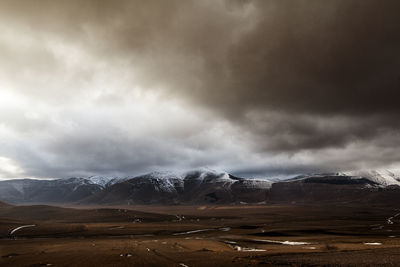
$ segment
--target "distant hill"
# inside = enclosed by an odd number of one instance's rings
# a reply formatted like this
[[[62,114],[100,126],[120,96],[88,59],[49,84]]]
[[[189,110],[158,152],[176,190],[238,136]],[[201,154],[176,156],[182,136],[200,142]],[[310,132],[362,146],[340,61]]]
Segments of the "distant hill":
[[[375,204],[396,205],[400,198],[400,187],[397,185],[390,185],[382,184],[365,177],[356,177],[340,174],[338,175],[316,175],[292,179],[287,181],[279,182],[273,184],[269,192],[268,202],[271,203],[366,203]]]
[[[9,207],[13,206],[9,204],[8,203],[2,202],[0,200],[0,208]]]
[[[0,181],[0,201],[4,201],[10,203],[69,203],[78,201],[95,193],[100,191],[104,188],[97,184],[93,183],[89,180],[84,178],[70,178],[68,179],[45,180],[27,179],[19,179]]]

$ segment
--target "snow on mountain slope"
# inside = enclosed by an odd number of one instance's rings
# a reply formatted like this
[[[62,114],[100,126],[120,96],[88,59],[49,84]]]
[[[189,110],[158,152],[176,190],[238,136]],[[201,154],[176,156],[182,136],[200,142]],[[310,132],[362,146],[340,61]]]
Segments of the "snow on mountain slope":
[[[184,177],[184,173],[180,172],[164,171],[155,171],[147,174],[144,176],[147,176],[151,178],[164,179],[183,179]]]
[[[130,179],[130,177],[126,177],[108,176],[102,176],[94,175],[96,176],[91,176],[85,179],[89,181],[90,183],[99,185],[103,187],[104,188],[106,187],[125,180]]]
[[[190,182],[191,186],[194,183],[198,185],[205,184],[213,184],[217,183],[226,187],[228,187],[236,181],[229,178],[229,174],[225,172],[219,172],[205,168],[201,168],[203,169],[199,169],[188,171],[175,172],[169,171],[157,171],[142,175],[134,177],[128,180],[128,182],[133,183],[137,185],[142,184],[152,185],[155,190],[159,192],[172,192],[176,193],[178,189],[179,190],[183,190]]]
[[[354,179],[365,178],[369,180],[382,186],[396,185],[400,186],[400,174],[398,171],[380,170],[357,170],[359,171],[354,171],[344,172],[340,174],[345,175],[352,176]]]
[[[236,177],[225,172],[212,170],[207,168],[203,168],[188,171],[174,172],[169,171],[165,172],[153,172],[137,176],[111,186],[104,188],[102,192],[91,197],[85,200],[86,203],[149,203],[177,204],[180,203],[237,203],[241,202],[252,203],[258,203],[264,201],[271,185],[271,181],[260,179],[253,179]]]
[[[208,169],[206,169],[202,168],[204,169],[200,169],[189,171],[185,173],[184,174],[184,179],[188,181],[191,180],[191,181],[195,180],[199,183],[214,183],[231,184],[235,182],[235,180],[231,178],[229,174],[225,172],[219,172],[214,170]]]
[[[76,184],[76,186],[92,184],[93,185],[98,185],[102,187],[103,188],[128,179],[133,178],[131,177],[124,177],[108,176],[104,176],[94,175],[96,176],[82,177],[77,177],[65,178],[55,179],[52,181],[57,181],[63,183],[72,183]]]
[[[163,184],[167,187],[172,186],[180,180],[184,181],[193,180],[203,183],[218,183],[231,184],[236,182],[239,180],[244,184],[246,184],[250,187],[255,187],[260,186],[264,188],[270,187],[272,183],[269,179],[238,178],[233,176],[226,172],[217,171],[206,167],[187,171],[156,171],[141,175],[128,177],[106,176],[101,176],[97,175],[84,178],[78,178],[58,179],[65,181],[69,179],[75,179],[74,181],[80,180],[82,184],[87,184],[87,183],[99,185],[104,188],[120,182],[126,181],[132,179],[145,178],[151,180],[157,181],[160,185]]]
[[[117,177],[112,177],[96,176],[91,176],[87,178],[91,183],[101,185],[99,186],[105,187],[108,183],[116,178]]]
[[[322,179],[326,178],[339,177],[337,178],[343,177],[343,178],[347,177],[350,179],[357,180],[366,179],[371,182],[377,186],[384,187],[394,185],[400,186],[400,171],[396,170],[387,170],[381,169],[383,170],[361,170],[349,171],[334,173],[321,174],[301,175],[290,179],[284,180],[287,182],[312,178],[318,178]]]
[[[12,188],[19,192],[19,193],[24,194],[25,189],[24,187],[24,183],[18,182],[11,184]]]
[[[177,172],[167,171],[157,171],[142,175],[133,177],[122,177],[92,176],[84,179],[84,183],[88,182],[94,184],[99,185],[104,188],[126,180],[138,178],[146,178],[155,182],[160,191],[174,191],[173,188],[185,181],[195,181],[198,183],[214,183],[223,184],[228,187],[238,181],[250,188],[270,188],[274,182],[278,182],[304,179],[312,177],[339,176],[348,176],[352,179],[360,179],[364,178],[380,186],[385,187],[391,185],[396,185],[400,186],[400,170],[367,170],[349,171],[330,174],[321,174],[303,175],[290,179],[276,181],[272,181],[268,179],[237,178],[225,172],[218,171],[207,168],[201,168],[193,170]]]
[[[145,186],[146,185],[151,185],[154,190],[158,192],[176,193],[177,188],[183,187],[183,177],[179,173],[167,172],[162,172],[156,171],[158,172],[152,172],[147,174],[134,177],[127,181],[132,184]]]
[[[152,172],[144,175],[123,177],[105,176],[76,177],[46,180],[25,179],[0,181],[0,200],[16,203],[59,203],[63,202],[68,203],[83,201],[87,199],[93,199],[93,204],[100,200],[105,203],[119,201],[123,203],[131,201],[139,203],[192,203],[208,201],[222,203],[228,203],[237,201],[256,202],[264,201],[266,193],[271,186],[272,182],[262,179],[239,178],[222,171],[217,171],[207,168],[202,168],[193,170],[177,172]]]
[[[198,184],[218,184],[218,186],[223,186],[228,188],[235,183],[239,183],[243,186],[249,188],[254,188],[267,189],[271,187],[272,183],[270,180],[258,178],[241,178],[233,176],[226,172],[213,170],[208,168],[201,168],[193,170],[180,172],[152,172],[148,174],[141,176],[137,176],[141,178],[145,177],[149,179],[156,179],[158,186],[165,186],[164,190],[169,191],[173,191],[172,187],[176,187],[177,185],[180,187],[184,187],[185,183],[190,182]]]
[[[273,182],[270,181],[265,179],[245,179],[243,182],[244,185],[249,188],[253,188],[268,189],[272,187]]]
[[[167,171],[157,171],[142,175],[137,177],[146,177],[156,179],[163,179],[167,180],[170,179],[193,180],[197,180],[203,182],[211,183],[216,182],[235,182],[227,172],[223,172],[214,170],[206,168],[193,169],[195,170],[177,172]]]

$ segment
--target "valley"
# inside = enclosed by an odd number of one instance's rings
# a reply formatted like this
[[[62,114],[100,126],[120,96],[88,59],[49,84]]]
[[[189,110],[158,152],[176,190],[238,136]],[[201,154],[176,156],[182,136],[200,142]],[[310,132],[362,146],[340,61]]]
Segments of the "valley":
[[[339,205],[191,205],[171,206],[149,205],[100,207],[100,206],[59,207],[49,206],[15,206],[2,204],[0,210],[0,266],[176,266],[209,266],[210,262],[217,266],[282,266],[290,265],[299,266],[364,266],[395,265],[400,259],[400,222],[397,208],[381,206]]]

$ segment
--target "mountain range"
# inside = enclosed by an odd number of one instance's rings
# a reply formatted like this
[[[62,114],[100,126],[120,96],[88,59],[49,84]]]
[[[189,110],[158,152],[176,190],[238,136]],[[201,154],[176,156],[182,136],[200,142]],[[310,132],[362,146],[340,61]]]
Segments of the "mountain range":
[[[338,202],[345,203],[352,202],[385,203],[390,204],[400,200],[400,174],[396,172],[387,170],[374,170],[302,175],[283,180],[276,180],[245,178],[237,177],[228,173],[205,169],[200,169],[180,173],[166,172],[155,172],[133,177],[113,177],[93,176],[85,178],[79,177],[49,180],[25,179],[13,179],[0,181],[0,201],[18,204],[32,204],[36,203],[57,204],[108,205],[159,204],[177,205],[182,204],[235,204],[258,203],[300,203],[327,202]]]

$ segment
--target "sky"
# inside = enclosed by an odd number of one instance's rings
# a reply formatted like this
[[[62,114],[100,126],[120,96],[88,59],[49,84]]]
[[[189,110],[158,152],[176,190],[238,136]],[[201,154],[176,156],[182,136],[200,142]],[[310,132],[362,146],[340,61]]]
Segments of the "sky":
[[[126,176],[161,170],[182,170],[207,167],[249,177],[276,177],[305,173],[332,172],[365,169],[400,168],[400,51],[400,0],[296,0],[198,0],[119,0],[113,1],[91,0],[0,0],[0,178],[57,178],[77,176],[104,175]]]

